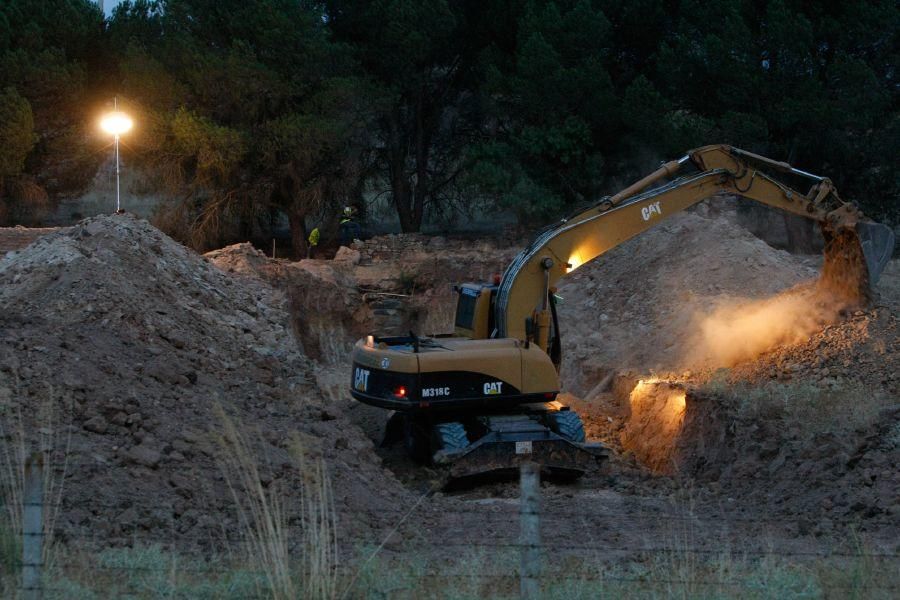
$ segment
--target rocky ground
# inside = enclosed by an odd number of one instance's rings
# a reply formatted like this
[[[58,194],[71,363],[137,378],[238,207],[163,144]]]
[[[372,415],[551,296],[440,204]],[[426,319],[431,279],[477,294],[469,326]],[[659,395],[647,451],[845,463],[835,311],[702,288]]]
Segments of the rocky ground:
[[[384,541],[387,556],[453,556],[461,546],[498,551],[515,543],[518,529],[517,485],[499,482],[461,491],[433,493],[441,474],[408,461],[399,449],[377,448],[386,414],[350,401],[345,394],[348,344],[369,332],[438,332],[452,329],[452,283],[489,278],[502,270],[517,250],[510,243],[390,235],[341,250],[336,260],[272,261],[246,244],[198,256],[142,221],[126,216],[96,217],[49,235],[0,261],[2,437],[7,448],[14,448],[20,428],[33,444],[48,443],[47,413],[54,414],[54,470],[64,484],[58,529],[63,540],[127,545],[162,538],[179,548],[209,551],[240,534],[239,518],[222,461],[222,409],[248,436],[261,462],[260,483],[295,495],[309,476],[298,466],[292,441],[298,440],[312,458],[322,458],[332,479],[342,547],[349,555]],[[895,261],[885,275],[875,307],[850,310],[809,298],[803,285],[816,275],[819,260],[775,250],[737,226],[731,215],[703,211],[680,215],[575,272],[561,287],[565,398],[585,418],[588,437],[607,443],[612,458],[574,485],[544,484],[542,533],[550,551],[562,556],[625,559],[670,542],[689,524],[691,547],[700,552],[719,552],[724,546],[800,557],[845,550],[850,529],[874,548],[896,554],[900,519],[897,309],[900,301],[900,267]],[[762,328],[776,333],[741,345],[747,333]],[[737,345],[752,347],[743,354],[729,351]],[[651,386],[636,396],[641,378]]]

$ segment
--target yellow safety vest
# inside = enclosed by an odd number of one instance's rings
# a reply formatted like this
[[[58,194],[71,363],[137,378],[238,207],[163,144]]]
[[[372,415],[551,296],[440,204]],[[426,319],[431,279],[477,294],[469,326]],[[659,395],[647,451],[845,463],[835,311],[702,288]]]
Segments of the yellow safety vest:
[[[317,246],[319,242],[320,238],[320,232],[318,226],[311,231],[308,240],[309,244],[313,246]]]

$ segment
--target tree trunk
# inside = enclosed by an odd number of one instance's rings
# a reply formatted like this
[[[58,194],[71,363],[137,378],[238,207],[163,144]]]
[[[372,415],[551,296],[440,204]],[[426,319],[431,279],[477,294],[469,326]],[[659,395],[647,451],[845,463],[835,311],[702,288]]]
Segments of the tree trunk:
[[[400,222],[402,232],[407,233],[418,232],[421,224],[420,220],[417,221],[416,216],[413,210],[413,194],[409,184],[404,175],[394,181],[393,190],[393,198]]]
[[[416,224],[416,231],[420,230],[423,219],[425,199],[431,189],[427,169],[430,156],[430,145],[431,141],[430,131],[427,125],[428,120],[425,111],[425,90],[420,88],[417,100],[416,113],[416,182],[413,200],[413,219]]]
[[[357,206],[357,219],[362,226],[368,226],[368,207],[365,196],[365,177],[359,177],[353,186],[351,194],[352,202]]]
[[[392,149],[390,164],[392,197],[400,222],[401,230],[405,233],[418,231],[420,226],[420,218],[417,222],[413,207],[413,192],[405,168],[406,156],[402,149]]]
[[[409,140],[402,132],[400,112],[396,107],[388,122],[388,163],[390,174],[392,197],[400,222],[401,230],[405,233],[418,232],[421,227],[424,204],[424,196],[418,187],[424,183],[417,180],[424,167],[419,165],[419,160],[421,153],[421,137],[416,138],[416,159],[417,179],[415,188],[411,184],[409,175],[407,171],[408,149]]]
[[[294,260],[299,260],[307,256],[307,234],[305,226],[305,216],[295,209],[288,213],[291,236],[291,241],[293,256]]]

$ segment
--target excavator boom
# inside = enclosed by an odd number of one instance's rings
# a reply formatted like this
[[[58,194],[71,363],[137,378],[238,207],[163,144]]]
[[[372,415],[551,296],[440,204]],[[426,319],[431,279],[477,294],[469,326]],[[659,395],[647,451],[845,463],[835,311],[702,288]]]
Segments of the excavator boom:
[[[764,157],[725,145],[714,145],[693,150],[680,159],[662,165],[658,170],[618,193],[545,230],[515,258],[503,275],[495,304],[496,336],[534,340],[547,351],[550,321],[545,299],[561,277],[673,215],[707,198],[725,194],[736,195],[819,222],[826,239],[826,260],[821,283],[853,301],[864,302],[891,255],[894,242],[893,232],[887,227],[869,220],[853,205],[842,201],[830,180]],[[789,178],[809,183],[807,192],[797,191],[782,180]]]

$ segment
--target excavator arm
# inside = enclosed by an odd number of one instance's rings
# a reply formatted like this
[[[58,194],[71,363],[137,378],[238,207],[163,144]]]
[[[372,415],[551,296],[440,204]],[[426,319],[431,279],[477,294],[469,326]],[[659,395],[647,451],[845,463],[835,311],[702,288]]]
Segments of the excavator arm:
[[[536,343],[546,352],[549,348],[552,314],[551,293],[560,278],[615,247],[704,199],[721,194],[737,195],[819,222],[826,240],[825,262],[821,282],[852,300],[865,301],[892,253],[894,240],[891,229],[866,219],[855,205],[842,201],[830,180],[755,154],[725,145],[715,145],[695,149],[680,159],[662,165],[658,170],[614,195],[544,230],[509,266],[502,277],[494,304],[496,329],[492,337],[510,337]],[[790,187],[784,180],[810,184],[805,193]]]

